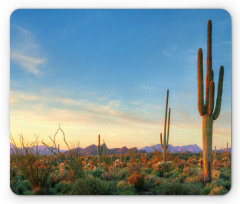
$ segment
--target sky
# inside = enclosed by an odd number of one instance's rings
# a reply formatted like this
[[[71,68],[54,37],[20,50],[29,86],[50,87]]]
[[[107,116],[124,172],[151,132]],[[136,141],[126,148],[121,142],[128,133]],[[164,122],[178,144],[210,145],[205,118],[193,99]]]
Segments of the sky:
[[[219,70],[220,66],[224,65],[224,78],[221,113],[218,119],[213,122],[213,147],[225,148],[227,143],[231,147],[231,18],[228,12],[224,10],[161,10],[156,9],[134,10],[84,10],[28,10],[20,9],[13,12],[10,18],[10,134],[17,142],[21,133],[26,141],[33,141],[37,134],[40,140],[48,143],[60,125],[66,134],[66,138],[73,146],[79,141],[82,148],[92,144],[97,144],[97,135],[101,135],[108,147],[143,147],[160,143],[159,134],[164,131],[164,120],[167,88],[169,91],[169,106],[171,110],[171,117],[169,143],[175,146],[195,144],[202,148],[202,119],[198,112],[197,101],[197,55],[199,47],[203,49],[204,71],[204,77],[206,72],[207,20],[212,19],[212,33],[213,65],[215,89],[217,89]],[[57,134],[57,141],[62,149],[66,149],[62,139],[62,134]]]

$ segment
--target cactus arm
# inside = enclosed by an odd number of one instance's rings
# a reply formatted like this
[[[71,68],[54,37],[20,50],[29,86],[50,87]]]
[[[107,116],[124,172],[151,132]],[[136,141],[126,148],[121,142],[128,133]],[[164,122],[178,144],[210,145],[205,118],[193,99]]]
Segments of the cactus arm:
[[[209,98],[208,113],[209,117],[212,113],[214,108],[214,95],[215,85],[213,81],[213,79],[210,83],[209,92]]]
[[[100,135],[98,135],[98,142],[97,153],[99,156],[101,151],[100,148]]]
[[[162,139],[162,133],[160,133],[160,140],[161,148],[163,148]]]
[[[166,137],[166,125],[167,117],[168,103],[169,90],[167,90],[166,104],[165,115],[164,129],[164,141]],[[164,143],[165,145],[165,140]]]
[[[212,79],[212,25],[211,20],[208,21],[207,34],[207,60],[206,64],[207,66],[206,83],[205,101],[205,107],[207,111],[209,100],[209,90],[210,82]]]
[[[169,137],[170,123],[170,116],[171,110],[169,107],[168,118],[168,123],[167,136],[167,147],[169,142]]]
[[[218,86],[218,90],[216,104],[215,109],[213,115],[213,120],[216,120],[218,117],[220,113],[221,107],[222,98],[223,82],[224,72],[224,68],[222,65],[220,68],[219,77]]]
[[[198,86],[198,109],[199,113],[201,116],[205,114],[204,98],[203,93],[203,88],[204,90],[203,85],[203,60],[202,51],[201,47],[198,51],[198,55],[197,70]]]
[[[103,146],[101,146],[100,151],[100,155],[102,155],[104,149]]]

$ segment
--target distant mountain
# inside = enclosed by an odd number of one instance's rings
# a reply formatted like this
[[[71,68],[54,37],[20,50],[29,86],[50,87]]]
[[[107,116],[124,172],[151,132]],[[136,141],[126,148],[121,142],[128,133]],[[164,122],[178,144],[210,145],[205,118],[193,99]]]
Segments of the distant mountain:
[[[218,154],[219,153],[226,152],[227,151],[226,148],[224,148],[222,149],[216,150]],[[228,148],[228,152],[231,152],[231,148],[232,147]],[[213,149],[213,151],[214,151],[214,150]]]
[[[103,154],[104,152],[109,155],[114,154],[121,154],[123,155],[127,153],[134,152],[141,153],[145,153],[147,152],[143,150],[139,150],[135,147],[130,149],[125,146],[121,148],[117,148],[109,149],[106,144],[104,144],[100,146],[103,148]],[[85,148],[81,148],[80,153],[80,154],[84,156],[89,155],[91,155],[96,156],[97,154],[97,146],[93,144],[94,145],[91,145]],[[69,151],[65,151],[66,155],[67,153],[68,155]],[[75,151],[75,149],[71,150],[71,151]]]
[[[31,147],[29,151],[34,154],[36,154],[37,150],[39,154],[42,155],[50,155],[51,151],[44,145],[39,145],[38,147],[38,151],[36,147],[36,146]],[[25,152],[24,148],[16,148],[14,144],[10,143],[10,154],[14,153],[16,150],[23,154],[25,153]],[[57,152],[56,148],[53,152],[57,153]],[[64,150],[60,150],[60,152],[64,152]]]
[[[172,153],[176,153],[180,152],[183,153],[188,151],[192,153],[196,153],[201,152],[203,151],[199,148],[199,146],[195,144],[191,145],[179,146],[175,146],[169,145],[169,149],[168,150]],[[148,146],[142,147],[141,150],[145,150],[147,153],[154,152],[155,149],[158,150],[162,151],[161,145],[160,144],[156,144],[158,145]]]
[[[162,151],[160,144],[155,145],[151,146],[146,146],[139,149],[135,147],[131,148],[128,148],[125,146],[121,148],[111,148],[113,149],[108,148],[106,144],[102,144],[103,151],[104,151],[108,154],[119,154],[123,155],[127,153],[147,153],[154,152],[154,150]],[[172,153],[183,153],[189,151],[187,152],[196,153],[202,153],[202,150],[198,145],[194,144],[193,145],[175,146],[169,145],[169,149],[168,150]],[[97,154],[97,146],[93,144],[85,148],[80,148],[79,150],[81,155],[85,156],[88,155],[92,155],[96,156]],[[46,154],[44,155],[49,155],[51,152],[47,147],[43,145],[38,145],[38,150],[41,155]],[[10,144],[10,152],[11,154],[15,151],[15,147],[11,142]],[[36,154],[36,147],[30,148],[32,153]],[[218,154],[219,153],[226,151],[226,148],[222,149],[217,150]],[[60,152],[67,154],[69,153],[69,150],[60,150]],[[20,148],[17,148],[20,152],[24,153],[24,149]],[[71,150],[73,154],[74,153],[77,152],[77,148]],[[228,151],[231,152],[231,148],[228,148]],[[58,150],[54,150],[55,153]]]

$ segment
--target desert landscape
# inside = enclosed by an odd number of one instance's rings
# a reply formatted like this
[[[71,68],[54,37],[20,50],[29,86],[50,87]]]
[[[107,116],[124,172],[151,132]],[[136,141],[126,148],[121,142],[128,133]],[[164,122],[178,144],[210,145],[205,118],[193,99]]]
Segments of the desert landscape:
[[[12,192],[18,195],[223,195],[230,191],[231,185],[231,79],[230,54],[226,58],[217,55],[227,46],[232,46],[225,39],[229,34],[224,27],[229,20],[225,11],[221,10],[204,14],[204,20],[196,17],[206,10],[199,10],[197,15],[185,10],[179,11],[169,10],[166,16],[163,10],[156,11],[152,10],[130,10],[114,11],[110,10],[68,11],[48,11],[18,10],[11,18],[11,83],[10,106],[10,185]],[[50,57],[58,59],[49,68],[49,75],[43,72],[51,61],[44,56],[36,42],[41,37],[41,32],[50,49],[57,49]],[[196,53],[183,59],[184,48],[173,46],[171,50],[165,49],[160,54],[156,54],[166,40],[166,47],[179,39],[190,48],[185,53]],[[57,29],[63,26],[56,21],[67,23],[73,13],[75,19],[83,19],[77,24],[64,24],[63,32],[55,35],[50,28]],[[54,12],[55,20],[47,30],[39,19],[44,14],[40,12],[46,12],[45,19]],[[35,27],[38,38],[28,31],[16,24],[29,21],[31,15],[33,21],[22,25]],[[201,40],[188,43],[194,32],[201,36]],[[135,68],[112,68],[115,63],[120,66],[137,64]],[[163,29],[157,19],[168,19]],[[136,33],[140,33],[142,40],[145,35],[146,44],[142,45]],[[184,23],[185,16],[192,15],[194,20]],[[179,16],[179,22],[169,21],[173,15]],[[161,32],[164,33],[160,42],[154,41]],[[190,27],[181,33],[184,24],[191,23]],[[179,66],[165,66],[170,62],[178,64],[179,60]],[[167,41],[169,35],[180,36]],[[73,42],[71,46],[62,39],[67,39]],[[112,34],[106,37],[110,40],[105,42],[105,33]],[[227,20],[218,23],[217,17]],[[148,31],[148,26],[159,32]],[[19,45],[19,38],[26,40]],[[176,34],[169,28],[176,28]],[[212,19],[205,21],[209,14]],[[144,57],[149,59],[145,65]],[[157,59],[162,56],[166,61]],[[155,56],[156,62],[149,56]],[[135,54],[137,58],[131,61]],[[120,57],[118,63],[114,60]],[[54,48],[61,45],[61,49]],[[224,34],[219,34],[219,29]],[[125,44],[126,39],[131,39]],[[73,30],[79,27],[79,31]]]

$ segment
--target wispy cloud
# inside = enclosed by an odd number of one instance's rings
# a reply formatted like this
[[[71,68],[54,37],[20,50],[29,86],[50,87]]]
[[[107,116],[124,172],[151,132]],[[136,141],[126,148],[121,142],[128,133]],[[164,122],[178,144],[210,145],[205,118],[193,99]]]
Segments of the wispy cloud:
[[[37,75],[41,72],[40,71],[38,67],[38,66],[44,63],[45,62],[45,58],[35,58],[27,56],[25,56],[19,53],[12,51],[11,54],[11,59],[20,65],[23,69],[36,75]]]
[[[134,111],[130,112],[122,110],[120,106],[122,101],[118,100],[110,100],[104,104],[100,104],[86,99],[84,100],[80,99],[78,100],[64,97],[60,97],[52,95],[38,95],[26,93],[19,91],[11,91],[10,103],[16,107],[18,105],[19,109],[26,110],[26,102],[34,103],[31,105],[27,104],[29,112],[31,110],[36,113],[36,109],[35,105],[39,104],[43,105],[41,107],[45,109],[51,111],[56,109],[59,110],[63,110],[69,114],[88,115],[88,118],[94,119],[95,117],[100,118],[104,121],[121,121],[121,123],[141,123],[154,124],[156,123],[155,119],[152,119],[143,114],[134,112]],[[54,103],[54,107],[50,106]],[[62,119],[65,117],[61,117],[61,121]]]
[[[142,146],[147,144],[144,138],[148,137],[149,144],[158,142],[159,132],[163,131],[163,125],[164,121],[163,117],[155,117],[156,109],[162,109],[165,107],[156,106],[152,106],[147,113],[143,111],[126,110],[122,109],[122,101],[118,100],[112,100],[108,99],[102,104],[86,99],[76,99],[55,95],[57,94],[46,94],[29,93],[18,91],[11,91],[10,96],[11,106],[10,117],[11,131],[14,135],[18,131],[24,131],[18,133],[25,133],[31,138],[33,131],[37,131],[44,136],[51,130],[55,130],[59,123],[63,124],[67,132],[71,134],[71,137],[74,141],[74,137],[81,138],[81,143],[86,146],[95,142],[95,136],[100,133],[103,134],[105,139],[115,146],[127,145],[126,142],[127,140],[129,145],[136,146],[135,139],[137,136],[140,142],[136,145]],[[201,146],[201,117],[195,118],[184,111],[178,114],[178,111],[174,109],[172,116],[171,127],[171,144],[186,144],[195,143]],[[221,136],[223,141],[227,139],[231,133],[231,125],[223,126],[219,123],[215,123],[214,136],[218,138]],[[142,107],[140,101],[138,106]]]
[[[21,27],[15,25],[11,25],[11,29],[13,29],[15,34],[13,38],[14,39],[11,39],[11,61],[19,65],[25,71],[31,73],[35,75],[39,75],[41,73],[40,68],[40,66],[44,64],[46,62],[46,58],[41,56],[39,53],[40,46],[39,45],[36,41],[33,34],[29,31],[28,30]]]
[[[175,53],[177,51],[177,47],[175,46],[173,46],[173,47],[165,49],[163,49],[163,54],[168,57],[172,57]]]

